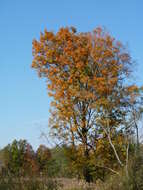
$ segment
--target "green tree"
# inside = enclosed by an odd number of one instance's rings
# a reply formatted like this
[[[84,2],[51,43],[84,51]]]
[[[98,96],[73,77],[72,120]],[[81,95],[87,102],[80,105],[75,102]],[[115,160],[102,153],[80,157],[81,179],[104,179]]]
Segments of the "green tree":
[[[40,145],[37,150],[36,152],[36,156],[39,166],[40,171],[43,171],[44,172],[48,170],[49,161],[52,159],[50,158],[52,158],[50,149],[48,148],[44,145]]]
[[[3,150],[3,154],[4,166],[7,171],[8,172],[13,175],[25,175],[30,170],[32,173],[32,170],[35,166],[36,165],[34,152],[31,145],[25,140],[18,140],[20,141],[14,140],[12,143],[7,145]],[[33,163],[34,161],[34,165]]]

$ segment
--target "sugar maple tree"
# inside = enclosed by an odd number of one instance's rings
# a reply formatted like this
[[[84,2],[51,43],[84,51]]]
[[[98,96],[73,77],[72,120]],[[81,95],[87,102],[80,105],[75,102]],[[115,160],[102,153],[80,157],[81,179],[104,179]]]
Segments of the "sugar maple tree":
[[[137,88],[133,86],[126,86],[125,81],[131,72],[132,60],[126,49],[120,42],[115,40],[111,35],[101,28],[96,28],[93,32],[83,33],[78,33],[74,27],[68,28],[60,28],[57,33],[49,32],[46,29],[40,36],[40,40],[33,40],[33,58],[32,67],[37,70],[39,76],[47,78],[48,95],[53,97],[50,125],[54,131],[54,134],[65,139],[68,143],[72,143],[73,146],[81,144],[79,145],[83,147],[83,154],[87,160],[89,157],[90,151],[96,151],[96,144],[98,139],[106,135],[120,165],[122,164],[114,145],[112,142],[112,136],[116,135],[119,127],[124,124],[122,119],[126,117],[132,92]],[[87,181],[91,180],[88,167],[85,166],[84,176]]]

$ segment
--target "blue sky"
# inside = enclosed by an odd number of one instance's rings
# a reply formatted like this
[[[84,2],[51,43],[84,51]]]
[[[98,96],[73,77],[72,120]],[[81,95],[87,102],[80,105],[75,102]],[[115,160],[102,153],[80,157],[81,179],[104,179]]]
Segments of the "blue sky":
[[[41,131],[47,127],[49,114],[50,100],[47,94],[45,81],[38,78],[36,73],[30,67],[32,60],[32,42],[33,38],[39,38],[40,31],[42,31],[46,28],[53,31],[57,31],[60,26],[75,26],[80,31],[91,31],[98,26],[105,26],[112,35],[119,40],[128,45],[128,48],[132,56],[138,62],[138,67],[134,68],[135,72],[134,81],[139,84],[142,84],[143,78],[142,74],[143,72],[143,47],[143,1],[141,0],[51,0],[2,0],[0,2],[0,146],[1,148],[14,139],[26,138],[32,145],[35,149],[40,143],[46,142],[44,140],[39,138]]]

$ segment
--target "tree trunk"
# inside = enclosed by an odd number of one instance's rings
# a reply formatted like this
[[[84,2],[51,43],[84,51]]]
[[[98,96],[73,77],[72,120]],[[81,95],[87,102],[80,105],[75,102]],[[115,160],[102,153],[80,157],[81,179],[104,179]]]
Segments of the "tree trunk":
[[[90,168],[88,163],[89,159],[89,151],[87,150],[86,149],[84,154],[86,161],[85,165],[83,169],[83,174],[85,181],[89,183],[93,181],[93,178],[91,174]]]
[[[90,171],[87,165],[84,167],[83,174],[85,181],[89,183],[93,181],[93,178],[91,174],[90,175]]]
[[[139,134],[138,127],[135,121],[136,134],[137,142],[137,150],[139,150]]]

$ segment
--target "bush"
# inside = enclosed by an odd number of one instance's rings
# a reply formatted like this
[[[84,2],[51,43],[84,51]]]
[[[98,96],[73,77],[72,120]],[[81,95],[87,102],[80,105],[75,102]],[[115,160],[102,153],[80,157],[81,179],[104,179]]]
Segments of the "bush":
[[[137,153],[136,154],[130,162],[129,167],[129,171],[128,176],[126,176],[124,168],[123,170],[120,174],[118,177],[118,175],[110,176],[110,177],[105,183],[99,182],[97,182],[97,190],[143,190],[143,152],[141,151]]]

